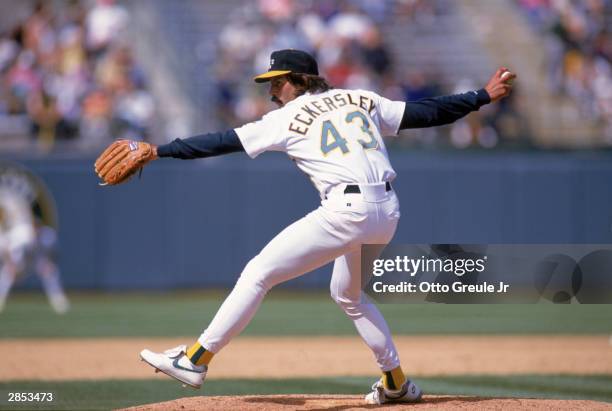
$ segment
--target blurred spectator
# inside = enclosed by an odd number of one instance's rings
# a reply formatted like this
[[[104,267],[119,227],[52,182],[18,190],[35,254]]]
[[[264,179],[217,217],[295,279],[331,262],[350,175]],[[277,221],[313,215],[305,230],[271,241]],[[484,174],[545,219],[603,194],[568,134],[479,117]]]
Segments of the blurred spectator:
[[[109,92],[101,88],[97,88],[90,91],[85,97],[83,103],[83,110],[79,127],[82,134],[80,144],[81,148],[94,148],[103,144],[110,134],[110,123],[112,112],[112,98]]]
[[[11,63],[17,54],[20,48],[20,43],[21,31],[19,27],[18,29],[13,32],[6,35],[2,35],[0,38],[0,72],[4,72]]]
[[[86,20],[87,36],[87,46],[93,53],[98,54],[102,53],[115,41],[121,38],[124,34],[124,30],[129,20],[129,16],[127,10],[122,6],[116,4],[114,0],[96,0],[95,6],[88,12]]]
[[[47,93],[43,90],[37,90],[29,94],[28,103],[28,113],[32,123],[33,133],[44,150],[48,150],[53,145],[55,137],[60,128],[60,124],[62,119],[57,107],[57,103],[55,97]]]
[[[42,80],[35,66],[35,54],[28,50],[23,50],[19,55],[12,67],[8,71],[6,79],[11,95],[15,97],[15,104],[14,109],[16,113],[25,112],[27,99],[30,93],[40,91],[42,84]]]
[[[259,10],[265,17],[274,22],[283,22],[289,20],[292,16],[294,12],[294,4],[293,0],[259,0]]]
[[[347,1],[346,3],[342,3],[341,9],[328,21],[328,34],[337,37],[349,40],[357,41],[363,38],[367,32],[373,28],[373,22],[356,6]]]
[[[151,126],[151,121],[153,117],[155,107],[153,98],[144,88],[144,84],[138,84],[125,77],[116,94],[116,101],[114,117],[115,121],[113,135],[119,138],[139,138],[147,133],[147,129]]]
[[[379,31],[376,27],[372,27],[366,31],[360,40],[361,46],[361,51],[363,62],[367,66],[379,76],[383,76],[388,73],[391,67],[391,58],[389,53],[382,40],[382,37]]]
[[[50,8],[50,3],[42,1],[38,1],[34,6],[33,14],[24,22],[24,48],[35,53],[35,57],[43,64],[49,64],[49,59],[52,57],[55,45],[55,34],[53,26],[53,17]]]
[[[31,15],[11,31],[0,36],[0,59],[1,87],[0,116],[8,116],[3,123],[9,124],[10,116],[23,116],[29,119],[31,134],[43,149],[51,149],[58,140],[74,140],[76,147],[93,149],[105,144],[109,139],[127,135],[147,139],[155,109],[153,98],[147,90],[144,76],[134,60],[131,49],[126,46],[125,31],[130,18],[127,10],[112,0],[99,0],[95,2],[71,0],[59,6],[54,3],[41,1],[34,4]]]
[[[554,92],[568,95],[575,99],[585,117],[599,121],[603,124],[608,142],[612,144],[612,78],[612,34],[610,30],[612,19],[612,2],[608,0],[575,1],[567,0],[516,0],[519,6],[523,9],[532,25],[539,31],[547,35],[549,73],[552,79],[550,86]]]

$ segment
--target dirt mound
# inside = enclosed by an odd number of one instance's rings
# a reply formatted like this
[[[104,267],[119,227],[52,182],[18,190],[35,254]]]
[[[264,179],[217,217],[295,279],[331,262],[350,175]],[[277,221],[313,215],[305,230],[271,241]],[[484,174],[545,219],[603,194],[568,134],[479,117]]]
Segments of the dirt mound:
[[[373,409],[379,406],[365,405],[362,396],[343,395],[251,395],[243,396],[191,397],[165,402],[132,407],[125,409],[131,411],[170,411],[201,410],[216,411],[239,410],[273,410],[354,410]],[[413,410],[417,409],[460,410],[472,409],[485,410],[573,410],[581,409],[588,410],[612,410],[612,404],[585,400],[555,400],[533,399],[497,398],[469,397],[461,396],[425,396],[422,403],[385,406],[384,410]]]

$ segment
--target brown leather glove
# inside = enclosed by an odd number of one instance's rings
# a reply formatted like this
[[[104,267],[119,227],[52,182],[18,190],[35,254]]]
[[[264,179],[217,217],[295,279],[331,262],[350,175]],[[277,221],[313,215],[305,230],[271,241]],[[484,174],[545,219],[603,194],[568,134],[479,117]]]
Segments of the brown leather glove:
[[[102,185],[114,185],[122,183],[126,181],[149,162],[157,157],[155,147],[150,144],[145,142],[122,139],[114,141],[98,158],[95,163],[95,170],[97,174],[104,182]]]

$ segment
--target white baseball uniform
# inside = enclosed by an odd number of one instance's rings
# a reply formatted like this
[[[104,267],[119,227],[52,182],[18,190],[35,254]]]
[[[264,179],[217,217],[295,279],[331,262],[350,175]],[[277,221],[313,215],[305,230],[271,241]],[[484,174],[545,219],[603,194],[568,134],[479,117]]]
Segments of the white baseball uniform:
[[[63,313],[68,310],[69,304],[60,282],[59,270],[48,254],[56,240],[55,230],[50,227],[42,227],[36,232],[34,219],[29,202],[21,194],[5,189],[0,189],[0,252],[0,312],[2,311],[10,291],[18,276],[26,273],[28,268],[33,268],[40,277],[45,291],[52,306],[56,312]]]
[[[25,252],[35,244],[35,235],[34,224],[29,204],[26,199],[7,190],[0,189],[0,211],[2,214],[0,221],[0,257],[6,253],[10,254],[13,259],[20,261],[25,257]]]
[[[207,329],[202,333],[198,340],[205,349],[215,353],[243,330],[255,313],[266,293],[275,285],[299,276],[335,260],[330,288],[332,297],[353,321],[360,335],[372,350],[381,369],[387,371],[398,367],[400,363],[387,324],[375,305],[369,302],[361,291],[361,244],[387,244],[393,236],[400,216],[398,199],[392,190],[387,191],[385,183],[393,180],[396,175],[390,164],[382,135],[397,135],[406,103],[391,101],[370,91],[333,89],[319,94],[306,94],[267,114],[260,120],[243,126],[235,130],[247,154],[253,158],[265,151],[284,151],[313,182],[322,199],[321,206],[285,229],[273,239],[247,264],[234,288],[222,305]],[[358,185],[360,193],[345,193],[346,185]]]

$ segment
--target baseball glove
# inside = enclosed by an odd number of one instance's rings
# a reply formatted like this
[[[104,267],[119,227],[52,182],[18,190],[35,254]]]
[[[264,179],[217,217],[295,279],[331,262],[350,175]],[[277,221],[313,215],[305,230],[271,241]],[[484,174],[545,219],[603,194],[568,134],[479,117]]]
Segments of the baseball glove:
[[[122,139],[114,142],[99,156],[95,163],[95,172],[103,181],[102,185],[116,185],[125,182],[134,174],[145,166],[150,161],[156,158],[154,147],[152,145],[145,142]]]

